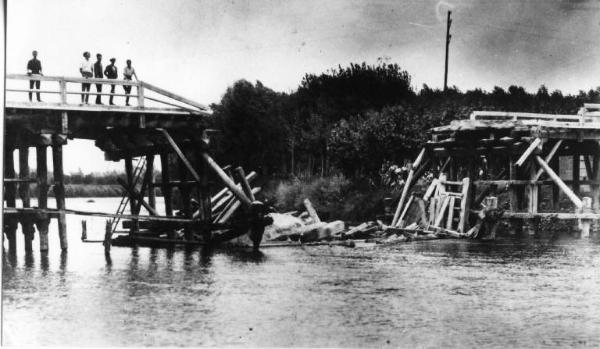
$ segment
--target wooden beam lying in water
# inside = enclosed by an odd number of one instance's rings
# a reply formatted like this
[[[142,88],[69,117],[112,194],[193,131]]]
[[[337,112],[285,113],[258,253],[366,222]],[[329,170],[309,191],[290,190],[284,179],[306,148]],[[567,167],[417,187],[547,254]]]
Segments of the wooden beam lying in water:
[[[3,214],[47,214],[55,217],[62,213],[65,214],[69,214],[98,217],[115,218],[120,217],[123,219],[131,219],[168,222],[189,223],[200,222],[197,220],[184,218],[161,216],[132,215],[100,212],[86,211],[66,209],[64,210],[35,208],[21,208],[7,207],[3,209]]]

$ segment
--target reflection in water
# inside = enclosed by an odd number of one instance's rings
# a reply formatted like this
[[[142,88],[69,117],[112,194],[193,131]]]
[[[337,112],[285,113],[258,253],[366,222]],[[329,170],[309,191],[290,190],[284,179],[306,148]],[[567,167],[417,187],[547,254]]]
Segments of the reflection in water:
[[[253,249],[237,249],[239,250],[221,251],[231,257],[232,261],[238,262],[255,263],[262,263],[267,261],[267,255],[260,251],[256,251]]]
[[[26,269],[30,269],[33,268],[33,263],[34,265],[35,259],[34,254],[31,252],[26,252],[24,257],[25,259],[25,265]]]
[[[43,272],[44,277],[48,272],[49,270],[49,260],[48,251],[42,251],[44,252],[40,252],[40,267]]]
[[[67,271],[68,255],[68,251],[66,250],[62,250],[60,254],[60,261],[59,270],[61,271],[61,275],[65,275],[63,274]]]
[[[107,275],[111,274],[112,270],[112,259],[110,254],[111,253],[107,251],[104,253],[105,261],[105,267],[106,273]]]

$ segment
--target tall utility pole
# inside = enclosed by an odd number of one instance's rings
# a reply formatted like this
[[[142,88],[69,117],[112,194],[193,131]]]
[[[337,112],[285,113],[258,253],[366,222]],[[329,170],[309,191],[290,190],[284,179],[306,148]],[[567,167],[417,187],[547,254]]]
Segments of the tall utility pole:
[[[451,11],[448,11],[447,16],[447,27],[446,40],[445,61],[444,83],[444,91],[448,90],[447,89],[448,68],[448,64],[449,46],[451,37],[450,32],[451,22],[452,24],[451,15]]]

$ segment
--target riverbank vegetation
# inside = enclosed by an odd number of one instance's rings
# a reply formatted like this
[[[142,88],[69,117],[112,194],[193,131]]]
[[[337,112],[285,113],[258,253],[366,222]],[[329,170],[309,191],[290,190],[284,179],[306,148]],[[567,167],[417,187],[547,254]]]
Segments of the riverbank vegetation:
[[[393,184],[390,190],[390,168],[401,170],[404,163],[414,157],[427,137],[427,130],[468,116],[474,110],[493,110],[571,114],[575,114],[584,103],[599,102],[600,88],[580,92],[575,95],[565,95],[560,90],[549,91],[543,84],[533,93],[519,86],[495,87],[490,91],[479,89],[462,91],[455,86],[443,91],[424,85],[418,90],[411,85],[411,75],[395,64],[380,62],[374,65],[364,63],[338,67],[323,73],[305,75],[296,90],[290,93],[276,92],[259,82],[238,81],[228,88],[220,102],[211,106],[214,111],[211,127],[222,130],[214,139],[213,148],[219,162],[256,170],[263,178],[272,179],[264,195],[282,210],[299,209],[303,198],[309,197],[317,209],[330,219],[364,218],[383,211],[382,200],[384,196],[397,196]]]

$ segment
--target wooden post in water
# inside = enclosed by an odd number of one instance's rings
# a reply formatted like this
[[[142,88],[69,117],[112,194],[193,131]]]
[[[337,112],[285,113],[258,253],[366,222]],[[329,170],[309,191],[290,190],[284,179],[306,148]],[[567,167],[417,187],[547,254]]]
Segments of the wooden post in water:
[[[178,157],[178,165],[180,185],[179,186],[180,195],[182,202],[181,210],[182,209],[183,217],[190,218],[192,214],[191,209],[191,205],[190,198],[191,200],[190,190],[190,186],[185,183],[188,177],[187,174],[188,169],[186,165],[182,159]],[[186,226],[184,229],[185,239],[190,241],[192,238],[192,233],[189,227]]]
[[[510,185],[509,190],[509,207],[510,211],[515,212],[519,211],[520,207],[518,191],[514,185]],[[514,157],[508,157],[509,167],[509,181],[518,180],[517,169]],[[510,223],[511,229],[515,234],[522,234],[523,221],[519,219],[510,219]]]
[[[592,157],[592,171],[590,179],[593,181],[591,187],[592,192],[593,208],[594,212],[600,212],[600,170],[599,172],[600,166],[600,158],[599,149],[596,149]]]
[[[153,185],[155,181],[154,170],[154,154],[150,153],[146,154],[147,160],[147,171],[149,171],[149,177],[150,175],[148,186],[148,203],[154,210],[156,207],[156,197],[155,188]]]
[[[47,209],[48,193],[48,184],[47,161],[47,145],[38,145],[36,149],[36,157],[38,196],[38,207],[41,209]],[[39,234],[40,251],[48,251],[49,248],[48,243],[48,230],[50,221],[49,218],[44,217],[37,220],[37,226]]]
[[[579,221],[580,237],[583,238],[589,238],[590,236],[590,230],[592,222],[592,220],[590,219],[580,219]],[[589,197],[583,197],[582,201],[583,205],[583,206],[580,211],[583,213],[591,213],[592,211],[592,199]]]
[[[9,249],[12,253],[16,252],[16,232],[18,225],[17,220],[13,217],[9,218],[5,216],[6,222],[5,220],[4,225],[6,230],[5,233],[9,242]],[[4,155],[4,175],[5,179],[15,179],[14,158],[14,149],[6,147]],[[12,182],[5,182],[4,186],[5,186],[4,198],[6,202],[6,207],[16,207],[16,183]]]
[[[534,214],[538,212],[538,206],[539,190],[538,184],[532,183],[528,185],[528,212]],[[533,160],[529,162],[529,176],[530,180],[534,181],[536,177],[537,172],[535,164]]]
[[[132,190],[128,190],[129,199],[130,207],[130,211],[132,215],[137,215],[136,208],[136,199],[134,195],[132,195],[133,190],[134,186],[133,170],[133,166],[132,157],[129,155],[125,157],[125,168],[127,180],[127,186]],[[132,219],[129,236],[133,237],[134,234],[138,232],[138,219]]]
[[[30,188],[29,177],[30,175],[28,157],[29,159],[29,148],[26,146],[19,149],[19,178],[22,180],[19,185],[19,194],[22,201],[23,208],[28,208],[31,206],[30,199]],[[24,235],[25,252],[32,252],[32,243],[34,231],[33,222],[30,217],[21,217],[21,221],[22,231]]]
[[[169,159],[169,153],[160,153],[161,163],[161,178],[162,186],[161,188],[163,196],[166,214],[168,216],[173,216],[172,199],[172,188],[170,184]]]
[[[212,215],[212,206],[210,193],[209,189],[209,169],[207,163],[203,160],[201,155],[201,151],[196,151],[195,155],[196,165],[199,172],[200,178],[200,182],[198,190],[198,194],[200,207],[200,217],[204,220],[210,220]]]
[[[573,156],[572,170],[573,184],[572,183],[574,195],[580,196],[580,154],[575,149],[576,153]]]
[[[513,212],[517,212],[520,208],[519,197],[517,192],[517,188],[513,185],[510,185],[509,192],[509,200],[510,210]],[[512,181],[517,180],[517,168],[515,164],[514,158],[511,157],[509,160],[509,180]]]
[[[598,213],[600,212],[600,183],[600,164],[600,148],[597,146],[593,153],[592,160],[592,177],[593,183],[591,187],[592,191],[592,208],[593,212]],[[592,221],[592,232],[591,232],[594,236],[600,232],[600,220],[596,219]]]
[[[67,238],[66,219],[64,211],[66,207],[65,202],[64,174],[63,169],[63,154],[62,150],[63,144],[63,140],[61,136],[55,135],[52,146],[53,161],[54,191],[57,209],[59,210],[58,219],[58,229],[61,248],[63,250],[67,250],[68,246]]]

